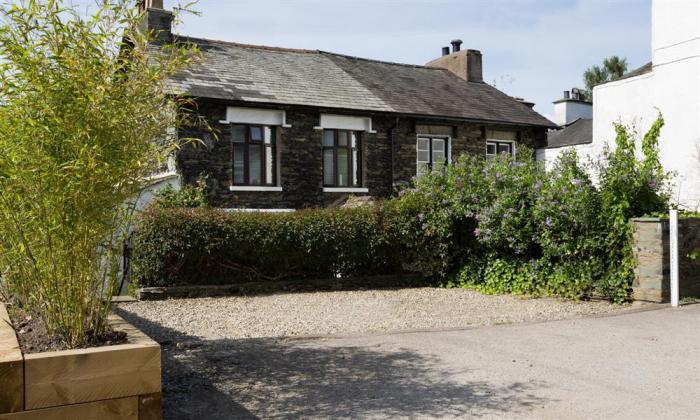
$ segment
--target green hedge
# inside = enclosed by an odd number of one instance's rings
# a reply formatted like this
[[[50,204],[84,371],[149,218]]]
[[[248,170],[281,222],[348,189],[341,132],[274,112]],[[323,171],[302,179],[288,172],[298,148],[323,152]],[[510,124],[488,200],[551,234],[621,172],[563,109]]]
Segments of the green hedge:
[[[440,250],[450,239],[424,230],[414,202],[387,202],[354,209],[312,209],[289,213],[255,213],[229,212],[208,208],[185,209],[151,208],[141,217],[133,238],[133,278],[138,287],[204,284],[231,284],[236,282],[297,280],[307,278],[326,278],[419,272],[429,276],[435,274],[446,261]]]

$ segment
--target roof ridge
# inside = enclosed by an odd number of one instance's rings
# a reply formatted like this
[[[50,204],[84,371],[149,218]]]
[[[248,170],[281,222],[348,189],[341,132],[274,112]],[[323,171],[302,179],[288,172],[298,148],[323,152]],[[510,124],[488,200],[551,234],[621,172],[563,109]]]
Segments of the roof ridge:
[[[176,35],[180,39],[184,39],[189,40],[194,42],[198,41],[202,41],[210,43],[217,43],[245,48],[267,50],[273,51],[288,52],[302,53],[311,54],[318,54],[321,52],[317,50],[302,49],[283,47],[277,47],[253,44],[248,44],[229,41],[207,38],[196,37],[180,35]]]
[[[434,67],[429,67],[424,65],[420,65],[403,63],[394,62],[382,60],[366,58],[348,55],[331,52],[320,50],[316,50],[321,54],[331,55],[350,59],[370,62],[400,66],[416,68],[420,68],[432,70],[443,70],[445,69]]]
[[[277,47],[255,44],[249,44],[208,38],[196,37],[184,35],[175,35],[180,39],[186,39],[194,42],[199,41],[229,45],[245,48],[285,52],[289,52],[311,54],[316,54],[331,55],[350,59],[377,63],[415,68],[434,70],[446,70],[438,67],[433,67],[422,65],[395,62],[383,60],[360,57],[321,50],[302,49],[283,47]]]

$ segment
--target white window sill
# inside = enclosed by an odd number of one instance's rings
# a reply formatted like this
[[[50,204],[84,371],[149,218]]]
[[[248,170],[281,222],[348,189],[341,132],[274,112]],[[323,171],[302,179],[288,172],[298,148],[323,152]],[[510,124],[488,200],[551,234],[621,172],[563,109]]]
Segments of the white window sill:
[[[359,188],[337,187],[324,187],[322,192],[329,193],[367,193],[369,192],[368,188]]]
[[[282,187],[257,186],[230,186],[229,189],[231,191],[237,191],[244,192],[242,191],[263,192],[281,192],[283,191]]]

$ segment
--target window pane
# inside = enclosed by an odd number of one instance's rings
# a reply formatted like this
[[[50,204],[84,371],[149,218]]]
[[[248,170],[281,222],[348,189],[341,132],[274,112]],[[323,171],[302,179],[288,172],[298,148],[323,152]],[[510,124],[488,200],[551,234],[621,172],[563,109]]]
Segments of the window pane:
[[[275,185],[277,181],[273,178],[274,158],[274,149],[269,145],[266,149],[266,162],[265,166],[266,174],[266,183],[269,185]]]
[[[324,174],[324,185],[333,185],[335,181],[334,180],[334,154],[332,149],[325,149],[324,152],[323,166]]]
[[[334,145],[334,132],[331,130],[324,130],[323,135],[323,145],[329,147],[335,146]]]
[[[430,144],[429,146],[430,139],[426,138],[418,138],[417,145],[417,150],[422,151],[429,151],[430,149]]]
[[[351,147],[353,148],[357,148],[359,143],[358,142],[358,137],[356,133],[355,132],[351,132]]]
[[[262,141],[263,136],[261,127],[251,127],[250,130],[251,137],[250,138],[251,141]]]
[[[338,146],[347,146],[348,144],[348,132],[346,131],[339,131],[338,134]]]
[[[234,184],[242,184],[245,182],[244,177],[244,157],[245,145],[234,145],[233,165],[234,167]]]
[[[232,138],[233,142],[240,143],[241,143],[245,142],[247,127],[243,126],[233,126],[232,129]]]
[[[486,154],[489,155],[495,155],[496,153],[496,144],[494,143],[487,143],[487,150]]]
[[[354,170],[353,177],[353,185],[355,186],[359,186],[360,174],[360,165],[358,161],[358,152],[357,150],[353,150],[352,155],[353,166]]]
[[[445,148],[445,139],[433,139],[432,161],[433,165],[444,165],[446,157]]]
[[[258,145],[250,145],[249,148],[249,183],[252,185],[260,185],[262,182],[261,147]]]
[[[417,148],[417,162],[421,163],[430,164],[430,138],[419,137],[417,140],[416,150]],[[420,168],[419,171],[420,173]]]
[[[419,150],[417,153],[417,162],[424,163],[429,163],[430,161],[429,151],[425,151]]]
[[[275,139],[273,135],[273,130],[269,127],[266,126],[262,129],[264,129],[264,140],[265,144],[273,144],[275,143]]]
[[[340,148],[337,151],[337,160],[338,182],[338,186],[349,186],[349,178],[348,155],[348,150]]]
[[[498,146],[498,153],[501,154],[511,154],[512,152],[511,144],[507,143],[499,143]]]

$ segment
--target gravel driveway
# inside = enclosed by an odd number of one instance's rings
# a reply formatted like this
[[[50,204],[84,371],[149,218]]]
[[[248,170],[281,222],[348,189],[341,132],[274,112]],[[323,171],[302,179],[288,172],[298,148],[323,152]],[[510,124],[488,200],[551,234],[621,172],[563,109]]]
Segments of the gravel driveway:
[[[269,296],[179,300],[124,303],[115,306],[116,312],[162,344],[164,419],[353,418],[461,417],[478,416],[488,418],[487,412],[513,413],[521,408],[540,403],[538,399],[529,397],[528,383],[494,387],[484,382],[462,384],[448,378],[464,369],[446,367],[439,353],[419,352],[388,343],[412,334],[366,336],[371,333],[426,329],[453,328],[569,318],[626,311],[629,307],[613,306],[605,302],[575,302],[552,299],[522,299],[511,296],[488,296],[462,289],[415,288],[396,290],[282,294]],[[474,352],[468,357],[476,362],[488,354],[489,341],[482,343],[485,353]],[[429,341],[450,332],[418,333]],[[348,338],[307,338],[331,334]],[[428,349],[434,347],[431,342],[424,342]],[[368,345],[361,340],[378,341]]]
[[[489,296],[465,289],[415,288],[409,289],[278,294],[267,296],[190,299],[125,303],[119,306],[123,310],[177,332],[202,339],[224,339],[295,336],[351,335],[363,333],[444,328],[456,328],[532,321],[553,320],[619,311],[625,308],[601,301],[577,302],[554,299],[525,299],[507,295]],[[146,328],[146,333],[157,333]]]

